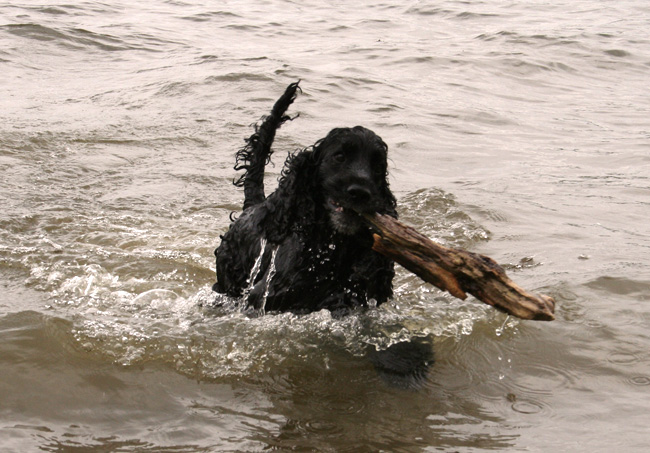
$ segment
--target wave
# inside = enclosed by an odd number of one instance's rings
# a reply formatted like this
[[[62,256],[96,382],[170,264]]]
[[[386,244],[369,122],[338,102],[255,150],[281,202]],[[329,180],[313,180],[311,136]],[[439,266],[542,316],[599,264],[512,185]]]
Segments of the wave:
[[[63,46],[78,49],[93,47],[106,51],[114,51],[127,50],[131,47],[126,45],[123,41],[113,36],[104,34],[98,34],[82,29],[77,29],[71,28],[60,30],[37,24],[29,23],[24,24],[11,24],[2,26],[2,28],[9,33],[17,36],[38,41],[51,41]]]
[[[21,38],[35,41],[52,43],[64,49],[93,51],[116,52],[135,50],[154,52],[163,51],[172,41],[163,39],[144,33],[126,35],[122,38],[115,35],[90,31],[82,28],[65,27],[60,29],[34,23],[22,23],[20,24],[9,24],[0,26],[1,30]]]

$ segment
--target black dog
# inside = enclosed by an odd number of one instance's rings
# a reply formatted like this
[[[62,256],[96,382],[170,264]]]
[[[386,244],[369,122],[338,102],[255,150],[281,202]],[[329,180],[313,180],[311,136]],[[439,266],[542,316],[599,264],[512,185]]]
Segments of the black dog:
[[[297,82],[289,86],[260,126],[247,141],[247,145],[237,153],[236,170],[246,170],[235,185],[244,187],[245,197],[242,214],[231,225],[215,252],[217,280],[213,288],[217,292],[244,299],[248,307],[268,311],[310,312],[326,308],[332,311],[382,303],[392,296],[393,261],[371,250],[373,236],[359,214],[378,212],[396,217],[396,201],[387,182],[387,145],[373,132],[363,127],[337,128],[310,147],[288,157],[276,191],[265,198],[263,179],[265,165],[269,162],[276,130],[289,118],[285,113],[294,100],[299,89]]]

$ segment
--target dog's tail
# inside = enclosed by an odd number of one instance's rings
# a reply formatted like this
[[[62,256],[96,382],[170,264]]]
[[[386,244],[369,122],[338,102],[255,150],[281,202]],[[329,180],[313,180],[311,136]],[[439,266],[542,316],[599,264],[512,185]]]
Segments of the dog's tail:
[[[261,126],[255,125],[255,133],[246,140],[247,144],[236,155],[235,171],[245,170],[244,174],[233,183],[239,187],[244,187],[245,200],[243,205],[243,209],[263,202],[265,198],[264,189],[264,167],[269,162],[272,153],[271,146],[274,140],[276,132],[285,121],[293,119],[285,113],[296,97],[300,81],[289,85],[282,96],[275,103],[270,115],[264,118]]]

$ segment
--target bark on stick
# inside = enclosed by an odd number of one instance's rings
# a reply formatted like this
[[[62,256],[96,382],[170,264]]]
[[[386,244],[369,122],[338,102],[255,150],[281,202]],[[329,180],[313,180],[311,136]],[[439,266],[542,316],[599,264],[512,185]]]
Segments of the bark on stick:
[[[432,241],[414,229],[403,224],[392,217],[379,214],[363,214],[375,231],[373,250],[392,259],[424,280],[460,299],[466,299],[468,293],[483,302],[514,316],[524,319],[549,321],[554,319],[555,300],[549,296],[530,294],[510,280],[501,266],[489,257],[459,249],[445,247]]]

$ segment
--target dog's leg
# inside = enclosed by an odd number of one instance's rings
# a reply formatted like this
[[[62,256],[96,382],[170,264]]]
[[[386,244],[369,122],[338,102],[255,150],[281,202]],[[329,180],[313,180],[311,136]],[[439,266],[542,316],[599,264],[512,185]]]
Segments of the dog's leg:
[[[255,133],[248,138],[246,146],[237,152],[235,170],[245,170],[244,174],[234,184],[239,187],[243,186],[245,197],[243,209],[263,202],[265,198],[264,189],[264,169],[272,153],[271,146],[274,140],[276,132],[284,122],[291,119],[285,113],[294,100],[299,89],[299,81],[289,85],[282,96],[276,101],[270,115],[264,118],[262,125],[255,127]]]

